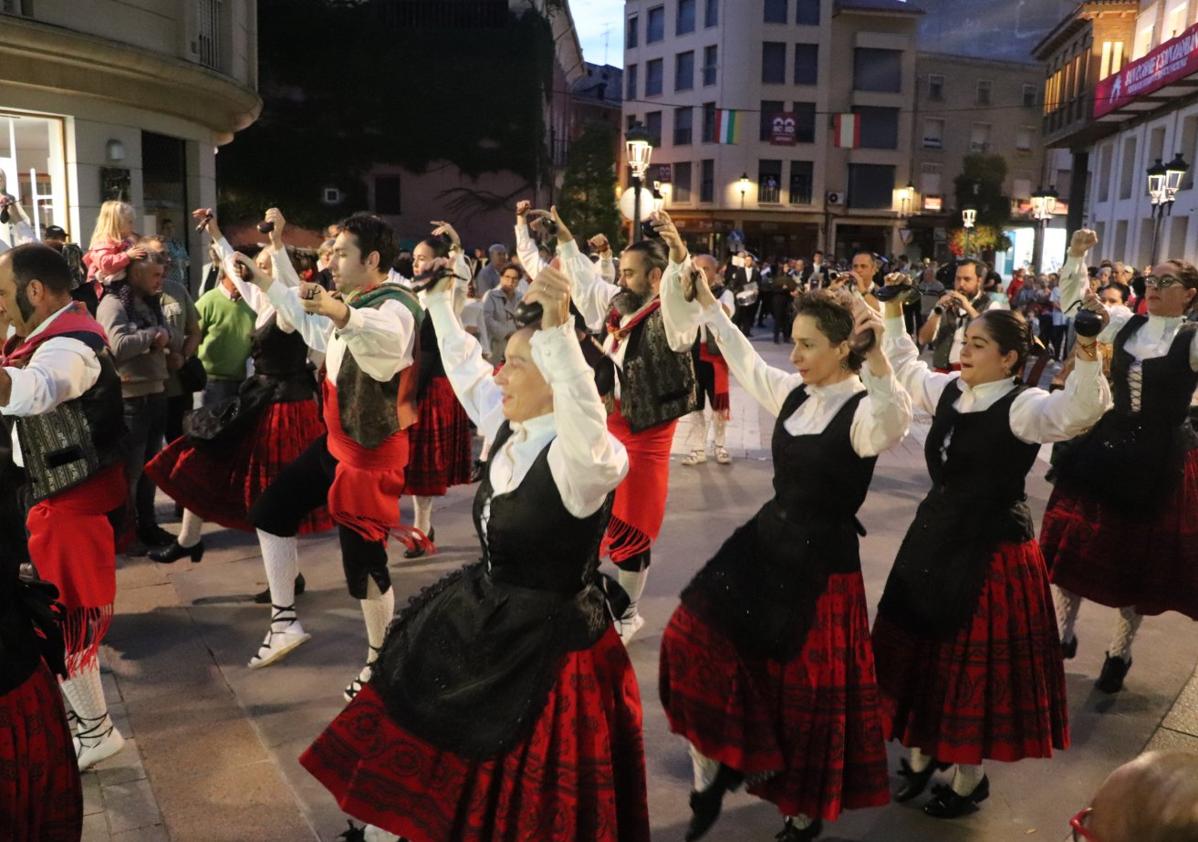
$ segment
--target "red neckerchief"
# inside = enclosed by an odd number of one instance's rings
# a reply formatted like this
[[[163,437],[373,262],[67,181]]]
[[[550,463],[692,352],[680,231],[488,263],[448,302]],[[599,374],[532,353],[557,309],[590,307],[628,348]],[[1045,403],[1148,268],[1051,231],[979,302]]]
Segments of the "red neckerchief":
[[[91,316],[82,302],[74,302],[73,306],[57,316],[47,328],[29,339],[12,338],[4,344],[3,353],[0,357],[0,364],[7,366],[24,366],[42,343],[58,336],[69,333],[87,332],[97,335],[107,344],[107,336],[101,325]]]
[[[611,353],[615,353],[624,339],[630,334],[635,327],[659,309],[661,305],[660,298],[656,298],[651,302],[635,312],[627,324],[621,326],[620,322],[623,316],[614,306],[609,312],[606,324],[608,334],[614,338]]]

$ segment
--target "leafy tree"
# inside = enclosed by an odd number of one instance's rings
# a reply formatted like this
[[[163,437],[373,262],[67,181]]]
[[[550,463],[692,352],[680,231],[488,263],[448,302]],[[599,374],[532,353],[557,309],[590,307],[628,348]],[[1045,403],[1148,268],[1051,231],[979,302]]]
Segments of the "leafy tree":
[[[957,208],[973,207],[977,209],[977,225],[1002,228],[1010,219],[1010,199],[1002,193],[1007,173],[1007,163],[1001,155],[978,153],[964,156],[962,172],[954,180],[954,185]]]
[[[580,137],[571,144],[570,155],[558,202],[562,217],[578,236],[587,238],[603,232],[613,244],[620,241],[621,223],[615,203],[615,130],[611,125],[600,121],[592,121],[586,125]]]

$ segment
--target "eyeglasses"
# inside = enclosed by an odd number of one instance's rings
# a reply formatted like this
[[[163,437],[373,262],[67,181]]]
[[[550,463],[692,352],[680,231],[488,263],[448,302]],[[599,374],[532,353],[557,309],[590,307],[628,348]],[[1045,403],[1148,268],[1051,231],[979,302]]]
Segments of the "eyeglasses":
[[[1166,289],[1170,287],[1184,285],[1183,281],[1175,276],[1171,275],[1164,275],[1160,276],[1150,276],[1145,279],[1145,286],[1161,289]]]
[[[1076,814],[1070,821],[1070,826],[1072,830],[1072,838],[1073,842],[1101,842],[1088,828],[1084,827],[1089,817],[1092,813],[1093,807],[1086,807]]]

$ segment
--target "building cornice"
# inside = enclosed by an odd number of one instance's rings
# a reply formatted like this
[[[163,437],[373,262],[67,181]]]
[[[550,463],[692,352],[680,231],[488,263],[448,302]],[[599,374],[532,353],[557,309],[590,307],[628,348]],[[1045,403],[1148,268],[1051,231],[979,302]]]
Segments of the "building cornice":
[[[211,129],[218,144],[230,141],[234,133],[254,123],[262,110],[262,101],[257,92],[235,80],[197,64],[116,41],[34,21],[5,16],[0,41],[0,79],[6,84],[83,95],[178,117]]]

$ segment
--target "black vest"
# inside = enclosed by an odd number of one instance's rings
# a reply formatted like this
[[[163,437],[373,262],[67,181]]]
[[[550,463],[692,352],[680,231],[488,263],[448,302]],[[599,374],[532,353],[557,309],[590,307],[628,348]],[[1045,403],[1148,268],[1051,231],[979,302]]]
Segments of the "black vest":
[[[417,399],[423,399],[432,380],[437,377],[445,377],[446,373],[439,350],[438,339],[432,318],[427,318],[422,320],[418,339],[420,351],[419,360],[419,379],[417,389]]]
[[[1010,429],[1010,410],[1014,400],[1028,388],[1018,385],[983,412],[959,413],[953,406],[961,394],[960,380],[954,380],[943,391],[925,445],[925,459],[934,485],[920,505],[900,548],[878,608],[880,613],[914,633],[935,637],[950,637],[973,615],[993,552],[1002,542],[1024,542],[1034,537],[1034,528],[1024,492],[1024,482],[1035,461],[1041,445],[1022,442]]]
[[[90,331],[61,334],[82,342],[96,354],[101,370],[95,384],[78,398],[63,403],[44,414],[14,419],[30,490],[30,502],[37,502],[81,484],[104,468],[122,460],[121,443],[126,431],[124,420],[120,377],[110,353],[102,338]]]
[[[1063,453],[1057,467],[1060,484],[1085,495],[1096,496],[1130,510],[1148,510],[1174,490],[1184,474],[1185,454],[1198,446],[1198,437],[1190,420],[1190,403],[1198,382],[1198,374],[1190,367],[1190,348],[1197,325],[1183,323],[1165,355],[1141,362],[1141,410],[1134,413],[1129,374],[1136,359],[1124,348],[1129,340],[1148,320],[1145,316],[1132,316],[1116,336],[1111,366],[1113,405],[1094,428]]]
[[[308,349],[301,334],[297,331],[288,333],[277,327],[277,316],[272,316],[270,320],[252,334],[251,358],[254,364],[254,380],[262,379],[270,382],[275,387],[271,402],[291,402],[311,399],[316,394],[316,384],[313,367],[308,359]]]
[[[598,574],[599,548],[610,514],[612,496],[591,516],[577,519],[565,508],[549,467],[547,445],[517,488],[504,494],[494,494],[488,472],[475,497],[474,518],[483,548],[483,560],[449,575],[415,597],[389,630],[374,680],[386,702],[388,713],[401,727],[442,749],[480,760],[504,752],[527,735],[541,713],[568,652],[592,647],[611,623],[606,600],[607,580]],[[496,437],[492,453],[498,453],[512,433],[506,422]],[[489,505],[489,516],[484,527],[483,514]]]
[[[698,409],[699,400],[691,350],[676,352],[670,346],[661,313],[659,309],[636,325],[624,340],[626,347],[622,369],[617,369],[621,387],[620,410],[634,433],[674,420]]]
[[[860,571],[858,535],[863,533],[856,517],[872,478],[876,457],[862,458],[853,450],[850,436],[853,417],[866,392],[850,397],[820,434],[791,436],[783,424],[809,397],[803,385],[788,395],[775,424],[772,445],[775,496],[746,524],[737,530],[683,591],[682,600],[690,610],[722,631],[744,656],[788,661],[802,649],[814,615],[816,601],[825,590],[829,574]]]

